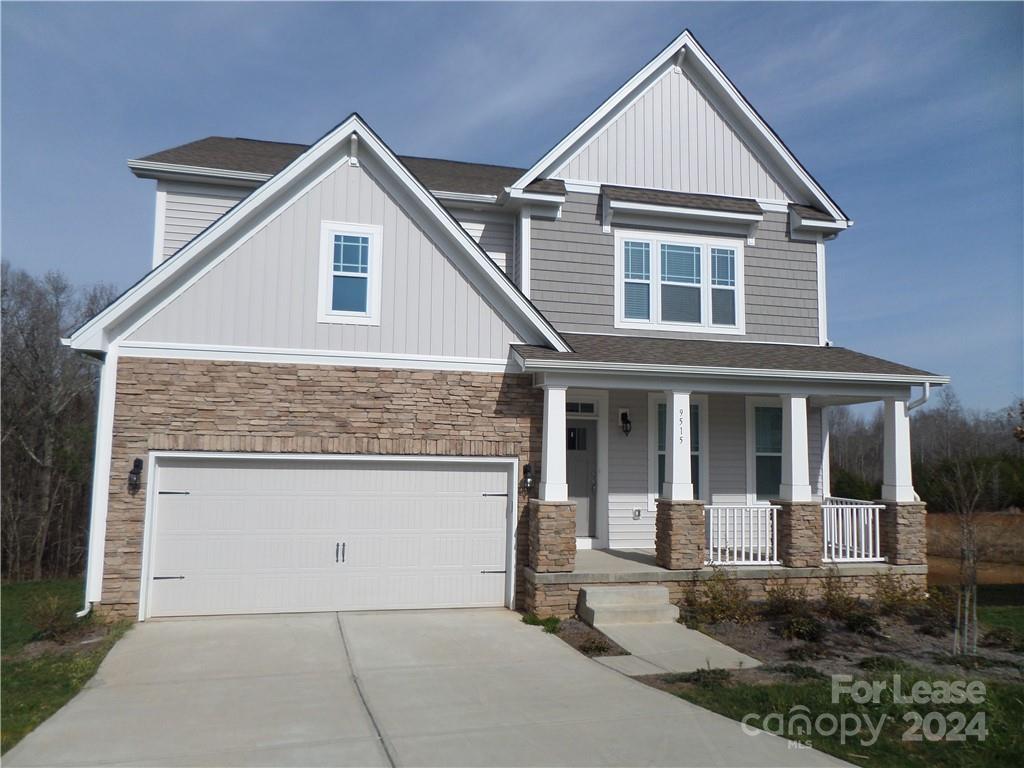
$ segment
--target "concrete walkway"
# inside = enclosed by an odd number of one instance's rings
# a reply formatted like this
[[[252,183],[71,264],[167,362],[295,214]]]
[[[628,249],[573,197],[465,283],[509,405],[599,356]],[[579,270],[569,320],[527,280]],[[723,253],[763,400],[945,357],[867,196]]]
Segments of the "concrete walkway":
[[[4,766],[242,766],[634,766],[801,766],[842,764],[818,752],[790,748],[778,737],[744,734],[739,724],[632,680],[584,657],[555,637],[521,623],[517,614],[502,609],[218,618],[148,622],[133,629],[112,651],[95,677],[75,699],[3,757]]]
[[[716,668],[739,669],[760,666],[761,662],[726,645],[704,634],[678,623],[633,624],[600,624],[598,629],[632,655],[604,657],[594,659],[604,665],[630,676],[690,672],[700,668]]]

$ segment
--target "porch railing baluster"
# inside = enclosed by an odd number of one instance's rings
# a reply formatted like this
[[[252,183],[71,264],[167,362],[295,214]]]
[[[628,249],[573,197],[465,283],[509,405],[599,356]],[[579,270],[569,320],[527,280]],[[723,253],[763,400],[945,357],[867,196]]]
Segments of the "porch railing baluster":
[[[879,515],[884,506],[861,500],[827,496],[822,507],[823,521],[823,562],[865,562],[882,560],[880,553],[879,530]]]

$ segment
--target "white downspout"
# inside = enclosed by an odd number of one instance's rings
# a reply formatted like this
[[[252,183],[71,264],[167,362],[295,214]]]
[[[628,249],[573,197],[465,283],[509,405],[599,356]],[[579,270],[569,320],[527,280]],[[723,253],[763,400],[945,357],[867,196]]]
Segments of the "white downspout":
[[[930,383],[925,381],[922,385],[923,387],[923,391],[921,396],[907,403],[906,410],[908,412],[924,404],[929,400],[930,394]]]

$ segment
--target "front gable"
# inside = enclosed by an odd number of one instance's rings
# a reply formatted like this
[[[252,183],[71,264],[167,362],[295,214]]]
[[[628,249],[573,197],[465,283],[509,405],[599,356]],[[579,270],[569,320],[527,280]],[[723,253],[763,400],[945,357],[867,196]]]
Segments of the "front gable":
[[[180,346],[209,350],[379,354],[440,358],[497,360],[507,358],[508,344],[527,339],[564,350],[569,347],[496,265],[357,115],[353,115],[237,206],[73,334],[68,343],[75,349],[104,352],[112,345],[153,349]],[[323,322],[318,313],[320,276],[320,238],[324,222],[340,222],[379,230],[381,295],[379,316],[374,323]]]

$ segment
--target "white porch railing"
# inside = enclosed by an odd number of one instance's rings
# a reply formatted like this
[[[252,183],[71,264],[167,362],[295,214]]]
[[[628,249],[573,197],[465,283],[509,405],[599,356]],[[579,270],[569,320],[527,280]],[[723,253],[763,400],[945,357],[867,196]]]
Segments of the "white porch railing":
[[[760,505],[740,506],[712,505],[705,508],[706,521],[707,563],[717,565],[756,565],[777,563],[777,540],[776,517],[779,508],[775,506]]]
[[[869,562],[882,560],[879,533],[879,512],[885,507],[868,501],[838,497],[826,497],[823,506],[824,545],[823,560],[831,562]]]

